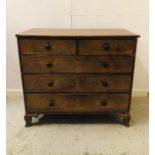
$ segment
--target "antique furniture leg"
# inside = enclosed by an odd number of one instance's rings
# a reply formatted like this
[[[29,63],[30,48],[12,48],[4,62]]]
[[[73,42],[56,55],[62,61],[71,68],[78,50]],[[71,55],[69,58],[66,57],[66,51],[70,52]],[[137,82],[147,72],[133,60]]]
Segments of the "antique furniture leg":
[[[130,120],[131,118],[129,113],[119,113],[118,112],[117,117],[120,123],[125,125],[127,127],[131,126],[130,125]]]
[[[26,115],[24,116],[25,122],[25,127],[30,127],[31,125],[32,120],[32,116],[28,115]]]
[[[25,127],[30,127],[32,122],[32,117],[35,117],[36,118],[40,115],[38,114],[27,114],[24,116],[25,122]]]

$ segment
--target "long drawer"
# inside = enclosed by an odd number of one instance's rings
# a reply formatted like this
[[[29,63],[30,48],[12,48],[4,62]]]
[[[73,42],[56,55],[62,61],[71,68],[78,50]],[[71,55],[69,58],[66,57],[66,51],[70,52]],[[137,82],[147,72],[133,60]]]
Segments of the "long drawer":
[[[79,42],[79,46],[80,54],[83,55],[132,55],[134,54],[134,50],[136,41],[132,39],[109,39],[97,40],[91,39],[93,40],[80,40]]]
[[[58,56],[44,55],[25,55],[27,56],[22,56],[22,64],[23,72],[26,73],[131,73],[132,69],[133,59],[132,57],[118,56],[117,57],[113,56],[62,56],[56,57]]]
[[[99,112],[126,112],[128,109],[129,99],[129,95],[125,94],[100,94],[94,95],[96,94],[86,94],[82,95],[74,94],[59,94],[61,95],[55,94],[46,94],[42,95],[36,94],[26,94],[26,105],[28,109],[29,112],[37,112],[41,113],[42,112],[46,113],[50,112],[57,113],[61,112],[68,113],[72,113],[72,112],[76,113],[81,112],[79,113],[86,112],[90,113]]]
[[[62,75],[56,74],[44,74],[42,75],[24,75],[24,83],[25,91],[28,92],[129,92],[130,86],[130,76],[126,75],[78,75],[67,74]]]

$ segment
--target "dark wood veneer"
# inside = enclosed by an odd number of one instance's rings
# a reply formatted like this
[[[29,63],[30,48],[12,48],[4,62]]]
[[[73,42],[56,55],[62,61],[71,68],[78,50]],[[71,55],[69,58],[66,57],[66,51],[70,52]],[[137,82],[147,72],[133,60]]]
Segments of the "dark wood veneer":
[[[137,40],[138,35],[135,34],[123,29],[89,30],[66,30],[32,29],[17,35],[18,41],[18,46],[20,63],[25,105],[25,116],[26,126],[31,126],[32,117],[36,117],[40,114],[54,114],[63,113],[67,114],[76,113],[88,113],[100,113],[104,114],[108,113],[117,116],[121,123],[122,123],[129,127],[130,115],[130,107],[132,88],[134,69]]]
[[[130,76],[128,75],[93,75],[95,74],[87,75],[78,75],[67,74],[69,75],[63,74],[65,75],[58,74],[48,75],[50,74],[36,75],[32,75],[26,74],[28,75],[24,75],[25,91],[28,92],[59,92],[71,92],[69,93],[76,92],[119,92],[126,92],[128,93],[130,89]]]
[[[76,46],[75,41],[76,40],[61,40],[45,39],[46,40],[40,39],[22,39],[20,40],[21,50],[21,54],[44,54],[61,55],[75,55]]]
[[[132,57],[110,56],[62,56],[41,55],[22,55],[23,72],[26,73],[131,73],[132,71],[133,59]]]
[[[110,39],[99,40],[95,39],[97,40],[83,40],[79,41],[79,47],[81,56],[82,55],[134,55],[134,48],[135,40],[127,39],[118,39],[120,40],[114,39],[116,40]]]
[[[94,95],[90,94],[91,95],[85,94],[78,95],[74,94],[68,94],[62,95],[64,94],[59,95],[51,94],[42,95],[32,94],[31,95],[27,94],[26,96],[27,100],[27,105],[30,113],[31,112],[56,112],[60,112],[65,113],[70,112],[74,113],[79,112],[83,113],[84,112],[110,112],[127,112],[128,106],[129,95],[125,94],[120,94],[116,95],[110,94],[111,95],[103,94]]]

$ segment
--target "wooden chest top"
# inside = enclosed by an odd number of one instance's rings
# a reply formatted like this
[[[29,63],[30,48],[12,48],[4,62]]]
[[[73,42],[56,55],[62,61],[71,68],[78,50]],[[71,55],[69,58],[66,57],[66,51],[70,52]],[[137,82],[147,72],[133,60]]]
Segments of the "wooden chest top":
[[[39,29],[33,28],[35,29],[30,29],[21,33],[17,34],[17,36],[37,36],[44,37],[48,36],[57,37],[89,37],[101,37],[99,36],[106,37],[138,37],[140,36],[136,34],[129,31],[125,29]]]

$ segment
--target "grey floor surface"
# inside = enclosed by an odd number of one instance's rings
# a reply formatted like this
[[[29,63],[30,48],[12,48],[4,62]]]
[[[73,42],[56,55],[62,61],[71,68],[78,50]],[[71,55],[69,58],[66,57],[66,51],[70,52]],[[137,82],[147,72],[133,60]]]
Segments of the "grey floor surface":
[[[31,128],[25,128],[24,125],[25,123],[23,119],[24,111],[23,101],[22,98],[15,99],[7,99],[7,155],[148,155],[148,99],[143,97],[139,98],[132,98],[131,114],[132,118],[131,123],[131,127],[126,127],[117,123],[109,118],[102,121],[102,117],[98,116],[94,118],[82,116],[82,117],[75,116],[71,118],[60,116],[48,117],[42,118],[40,124],[36,123],[38,120],[33,120],[35,123]]]

